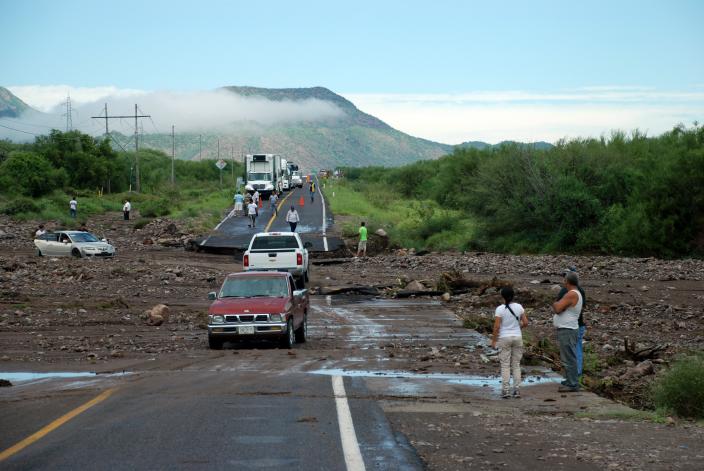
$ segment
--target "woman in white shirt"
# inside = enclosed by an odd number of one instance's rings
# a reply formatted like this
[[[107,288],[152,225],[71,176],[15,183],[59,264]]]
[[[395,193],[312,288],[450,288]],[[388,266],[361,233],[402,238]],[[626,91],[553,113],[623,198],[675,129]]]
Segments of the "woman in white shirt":
[[[513,303],[514,293],[512,287],[505,287],[500,290],[505,303],[496,308],[491,346],[496,349],[497,341],[500,349],[499,358],[501,367],[502,387],[501,398],[510,398],[510,381],[511,373],[513,376],[513,397],[520,398],[521,372],[521,361],[523,350],[521,328],[528,326],[528,319],[522,306],[517,303]]]

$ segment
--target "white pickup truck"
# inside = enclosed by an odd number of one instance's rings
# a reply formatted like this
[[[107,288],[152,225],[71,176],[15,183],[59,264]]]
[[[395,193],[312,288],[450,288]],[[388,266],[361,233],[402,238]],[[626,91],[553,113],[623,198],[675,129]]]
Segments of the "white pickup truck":
[[[292,232],[267,232],[254,235],[243,257],[243,271],[279,271],[291,273],[296,281],[298,289],[303,289],[308,280],[309,266],[309,259],[308,248],[313,245],[309,242],[303,243],[299,235]]]

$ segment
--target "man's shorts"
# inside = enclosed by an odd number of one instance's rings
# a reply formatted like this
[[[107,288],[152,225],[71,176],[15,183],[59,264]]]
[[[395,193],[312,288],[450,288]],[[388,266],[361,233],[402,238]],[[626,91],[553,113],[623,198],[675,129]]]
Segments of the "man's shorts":
[[[358,247],[358,251],[366,251],[367,245],[367,241],[365,240],[361,241],[359,241]]]

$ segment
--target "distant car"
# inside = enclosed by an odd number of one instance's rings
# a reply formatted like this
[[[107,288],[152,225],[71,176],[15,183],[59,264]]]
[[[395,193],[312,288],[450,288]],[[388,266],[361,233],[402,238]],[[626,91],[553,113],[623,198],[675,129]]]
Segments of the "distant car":
[[[301,176],[298,171],[294,171],[292,174],[291,179],[291,183],[292,187],[295,187],[302,188],[303,184],[303,181]]]
[[[289,273],[271,272],[242,272],[227,275],[219,292],[211,292],[208,297],[213,301],[208,311],[208,341],[210,349],[221,349],[225,341],[248,339],[274,339],[279,341],[282,347],[291,348],[297,342],[301,343],[306,341],[307,333],[307,317],[309,306],[308,290],[296,290],[293,278]]]
[[[243,271],[273,271],[290,272],[295,279],[297,287],[302,289],[309,278],[309,257],[308,248],[313,247],[310,242],[303,243],[299,235],[292,232],[264,232],[253,236],[248,247],[243,256]]]
[[[111,257],[115,255],[116,251],[114,247],[104,239],[100,239],[91,233],[82,231],[59,231],[57,232],[47,232],[40,236],[34,239],[34,243],[37,248],[37,254],[40,256],[73,256],[78,258],[85,257]]]

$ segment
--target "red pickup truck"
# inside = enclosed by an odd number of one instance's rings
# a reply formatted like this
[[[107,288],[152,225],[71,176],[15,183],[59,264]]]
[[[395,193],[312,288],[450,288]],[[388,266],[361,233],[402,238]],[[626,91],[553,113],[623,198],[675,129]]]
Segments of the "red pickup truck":
[[[210,292],[208,298],[214,301],[208,309],[208,340],[210,349],[221,349],[225,341],[255,338],[261,339],[272,338],[279,340],[283,348],[291,348],[297,342],[305,342],[307,335],[307,317],[309,306],[308,289],[296,290],[294,279],[291,274],[280,272],[261,272],[251,271],[227,275],[219,292]]]

